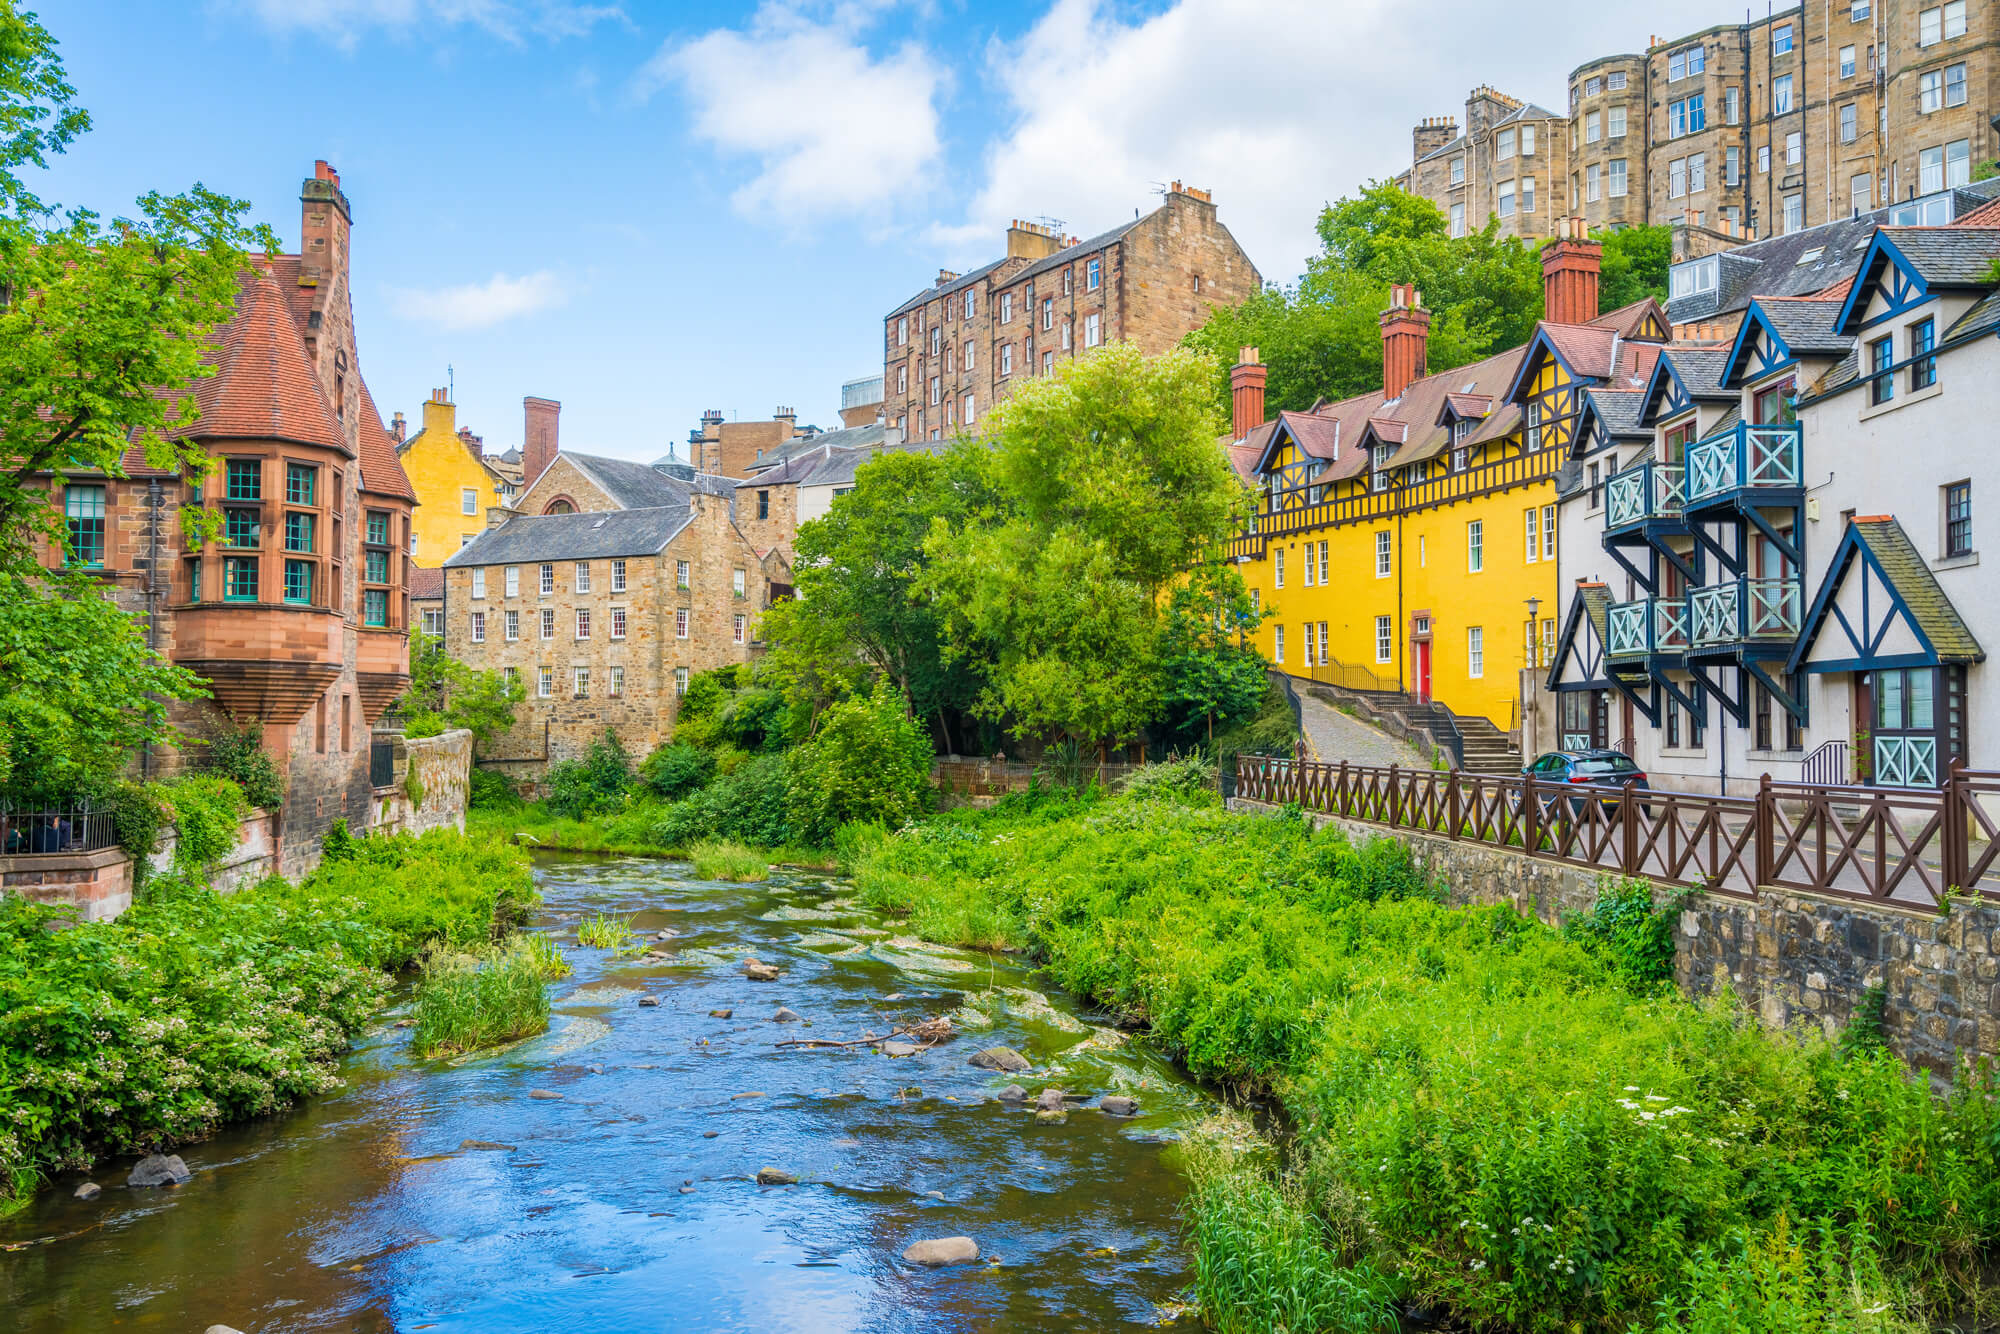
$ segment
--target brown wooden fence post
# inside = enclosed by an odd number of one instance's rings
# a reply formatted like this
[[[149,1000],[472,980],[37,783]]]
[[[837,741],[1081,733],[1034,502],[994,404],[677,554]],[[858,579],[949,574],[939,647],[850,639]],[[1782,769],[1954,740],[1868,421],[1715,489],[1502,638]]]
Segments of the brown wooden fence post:
[[[1460,838],[1462,826],[1459,781],[1459,771],[1455,768],[1448,771],[1447,796],[1447,804],[1448,836],[1454,840]]]
[[[1392,763],[1388,776],[1390,789],[1389,812],[1389,825],[1392,829],[1397,828],[1399,824],[1401,803],[1400,798],[1400,781],[1399,766]]]
[[[1962,759],[1953,759],[1941,790],[1943,805],[1941,811],[1941,866],[1943,887],[1958,891],[1967,890],[1970,877],[1969,819],[1968,802],[1970,797]]]
[[[1775,878],[1775,796],[1770,775],[1767,771],[1760,776],[1754,816],[1755,854],[1755,888],[1761,888],[1771,883]]]
[[[1344,818],[1348,815],[1346,798],[1348,783],[1348,761],[1344,759],[1340,762],[1333,804],[1336,813]]]
[[[1620,855],[1621,872],[1628,876],[1638,875],[1638,837],[1637,820],[1638,814],[1634,783],[1628,779],[1623,785],[1621,801],[1622,839]]]
[[[1532,771],[1523,773],[1522,786],[1522,828],[1523,850],[1530,856],[1534,856],[1539,840],[1539,801],[1536,795],[1535,783]]]

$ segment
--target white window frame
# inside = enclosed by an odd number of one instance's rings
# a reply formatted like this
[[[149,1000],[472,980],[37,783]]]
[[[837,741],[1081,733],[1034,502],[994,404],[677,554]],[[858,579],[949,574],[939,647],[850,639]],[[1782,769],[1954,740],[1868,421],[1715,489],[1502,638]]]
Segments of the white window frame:
[[[503,583],[504,593],[507,598],[513,598],[519,596],[519,566],[508,566],[503,568]]]
[[[1467,674],[1469,679],[1484,679],[1484,659],[1483,626],[1472,626],[1467,628]]]
[[[574,593],[585,594],[591,592],[591,567],[589,562],[585,561],[575,562],[574,571]]]
[[[675,637],[680,640],[686,640],[690,638],[690,610],[684,607],[676,608],[675,615]]]
[[[1556,554],[1556,507],[1552,505],[1545,505],[1542,511],[1542,559],[1544,563],[1554,561]]]
[[[1391,532],[1386,529],[1376,532],[1375,573],[1376,578],[1389,578],[1393,572],[1393,540]]]
[[[609,675],[607,689],[608,696],[615,697],[623,696],[623,687],[624,667],[617,665],[613,665],[608,668]]]
[[[627,609],[623,606],[610,608],[610,639],[615,640],[622,640],[626,638],[627,624]]]
[[[503,621],[504,639],[509,642],[516,642],[519,638],[519,612],[511,609],[504,612]]]
[[[485,611],[474,611],[469,614],[469,636],[472,643],[485,643]]]
[[[690,673],[689,668],[682,666],[675,668],[674,674],[676,698],[684,698],[688,692]]]
[[[1846,79],[1854,77],[1858,68],[1857,62],[1858,56],[1856,45],[1850,44],[1839,47],[1838,58],[1839,78]]]
[[[554,567],[552,563],[544,563],[539,566],[539,591],[541,596],[549,596],[554,594]]]
[[[1285,660],[1284,626],[1279,622],[1274,622],[1273,629],[1273,661],[1278,664],[1283,664]]]
[[[627,591],[627,567],[625,559],[619,558],[611,560],[611,592],[620,593]]]
[[[543,665],[538,668],[538,698],[546,699],[553,697],[553,670],[551,666]]]
[[[591,638],[591,609],[586,607],[575,608],[575,628],[574,639],[579,641]]]
[[[573,698],[584,699],[589,698],[590,667],[578,665],[572,667],[573,679]]]
[[[1540,511],[1538,507],[1528,507],[1525,512],[1525,563],[1534,564],[1539,560],[1540,542],[1540,531],[1539,527]]]
[[[1772,28],[1772,56],[1790,53],[1794,48],[1794,26],[1789,22],[1776,25]]]
[[[1388,615],[1378,615],[1375,619],[1375,636],[1376,662],[1380,664],[1392,662],[1394,654],[1394,619]]]
[[[737,567],[732,570],[732,594],[739,599],[747,596],[747,577],[745,569],[741,567]]]
[[[733,642],[738,645],[746,644],[747,616],[742,613],[736,613],[733,619]]]
[[[1086,315],[1085,320],[1084,348],[1088,349],[1099,346],[1102,340],[1101,314],[1094,312]]]
[[[475,599],[484,599],[486,595],[486,570],[482,568],[474,568],[471,577],[471,597]]]
[[[1467,539],[1468,573],[1483,573],[1483,520],[1476,519],[1467,522]]]
[[[1629,177],[1627,159],[1611,159],[1609,165],[1607,194],[1611,198],[1626,198],[1629,190]]]
[[[546,641],[551,641],[555,638],[554,619],[555,613],[552,607],[540,608],[540,638]]]

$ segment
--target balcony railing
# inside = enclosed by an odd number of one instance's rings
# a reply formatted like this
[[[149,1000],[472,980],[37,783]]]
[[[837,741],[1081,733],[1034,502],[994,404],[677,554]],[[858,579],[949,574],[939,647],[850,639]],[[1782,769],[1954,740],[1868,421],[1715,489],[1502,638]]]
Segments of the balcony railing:
[[[1612,603],[1607,610],[1607,655],[1612,658],[1639,658],[1650,654],[1684,652],[1688,645],[1688,609],[1685,600],[1664,598]]]
[[[1728,431],[1693,444],[1686,453],[1686,503],[1691,506],[1724,498],[1735,492],[1797,488],[1802,486],[1801,434],[1799,425],[1749,425],[1740,423]]]
[[[1678,465],[1650,462],[1614,475],[1606,483],[1606,530],[1617,530],[1650,520],[1680,518],[1683,506],[1683,469]]]
[[[1752,643],[1787,643],[1797,638],[1801,619],[1801,584],[1795,579],[1737,579],[1691,591],[1688,601],[1693,645],[1698,648],[1729,647]]]

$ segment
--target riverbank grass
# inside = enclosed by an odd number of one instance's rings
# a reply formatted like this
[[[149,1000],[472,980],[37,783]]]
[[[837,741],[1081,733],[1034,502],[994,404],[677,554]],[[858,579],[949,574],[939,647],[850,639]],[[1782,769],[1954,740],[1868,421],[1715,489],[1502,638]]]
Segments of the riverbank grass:
[[[708,840],[695,843],[688,852],[696,875],[700,879],[742,883],[766,880],[769,876],[769,865],[759,853],[741,844],[725,840]]]
[[[545,1031],[551,1010],[545,984],[547,960],[534,949],[504,948],[472,953],[441,949],[426,959],[413,1010],[412,1050],[423,1058],[463,1054]]]
[[[584,920],[578,923],[577,934],[579,944],[586,947],[621,951],[632,947],[637,939],[630,921],[601,914]]]

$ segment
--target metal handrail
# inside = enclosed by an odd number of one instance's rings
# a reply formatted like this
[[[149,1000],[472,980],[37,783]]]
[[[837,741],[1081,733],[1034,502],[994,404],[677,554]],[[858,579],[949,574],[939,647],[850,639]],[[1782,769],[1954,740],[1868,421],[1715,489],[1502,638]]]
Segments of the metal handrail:
[[[117,846],[116,809],[85,801],[70,807],[17,807],[9,803],[0,803],[0,856],[21,856],[91,852]]]

